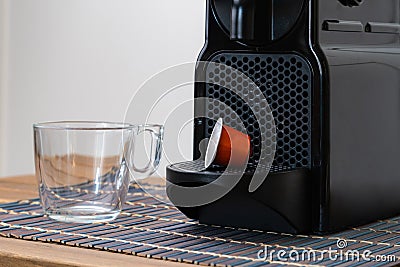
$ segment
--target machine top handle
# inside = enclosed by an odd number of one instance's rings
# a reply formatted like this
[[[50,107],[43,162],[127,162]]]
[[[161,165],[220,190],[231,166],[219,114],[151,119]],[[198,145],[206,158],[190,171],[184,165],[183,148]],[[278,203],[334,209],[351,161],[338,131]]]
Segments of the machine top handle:
[[[274,4],[273,0],[232,0],[231,24],[230,35],[231,40],[267,41],[273,40],[273,14]]]
[[[280,39],[296,27],[298,20],[306,9],[307,4],[307,0],[210,0],[212,10],[219,25],[222,29],[232,41],[237,41],[248,45],[261,46],[267,45]]]
[[[352,7],[358,6],[362,4],[363,0],[339,0],[339,2],[345,6]]]

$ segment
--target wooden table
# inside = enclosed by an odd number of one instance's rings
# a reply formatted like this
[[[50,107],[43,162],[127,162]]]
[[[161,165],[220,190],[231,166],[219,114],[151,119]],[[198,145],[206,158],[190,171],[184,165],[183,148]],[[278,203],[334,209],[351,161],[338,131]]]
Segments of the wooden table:
[[[54,267],[75,266],[94,266],[98,267],[105,266],[158,266],[194,266],[189,264],[180,263],[150,259],[117,253],[108,252],[97,250],[65,246],[53,244],[29,241],[0,237],[0,266],[50,266]],[[4,203],[24,199],[34,198],[38,197],[36,178],[32,175],[28,176],[24,176],[7,178],[0,178],[0,203]]]

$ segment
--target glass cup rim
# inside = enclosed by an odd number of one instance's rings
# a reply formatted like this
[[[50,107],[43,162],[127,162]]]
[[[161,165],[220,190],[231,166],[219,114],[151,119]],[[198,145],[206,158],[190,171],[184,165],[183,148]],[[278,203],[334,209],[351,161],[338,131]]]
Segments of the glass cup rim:
[[[157,124],[134,124],[122,122],[95,121],[51,121],[47,122],[42,122],[33,124],[33,129],[54,130],[88,130],[86,131],[95,130],[127,130],[139,127],[154,127],[158,128],[163,129],[163,125]]]

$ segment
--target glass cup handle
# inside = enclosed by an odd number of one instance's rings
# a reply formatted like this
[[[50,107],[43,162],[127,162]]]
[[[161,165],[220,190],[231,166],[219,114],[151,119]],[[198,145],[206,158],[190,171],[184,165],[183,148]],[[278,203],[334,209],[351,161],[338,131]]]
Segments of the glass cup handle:
[[[151,139],[150,155],[149,160],[145,166],[146,167],[140,168],[136,167],[134,161],[134,155],[132,159],[132,165],[133,171],[138,173],[145,174],[148,176],[154,173],[157,169],[159,165],[161,157],[162,149],[162,134],[157,132],[152,129],[147,129],[145,128],[138,131],[137,135],[147,132],[151,134],[152,141]],[[133,155],[136,153],[133,150]]]

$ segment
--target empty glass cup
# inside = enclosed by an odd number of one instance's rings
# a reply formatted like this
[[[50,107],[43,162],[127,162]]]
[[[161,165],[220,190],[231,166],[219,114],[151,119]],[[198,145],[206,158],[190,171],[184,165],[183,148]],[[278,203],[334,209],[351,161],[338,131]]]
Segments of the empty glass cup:
[[[150,156],[149,163],[138,171],[149,175],[157,169],[160,160],[163,135],[163,126],[157,125],[135,125],[119,123],[91,122],[48,122],[34,125],[35,159],[36,175],[39,182],[39,192],[42,206],[46,215],[54,219],[66,222],[80,222],[87,223],[108,221],[113,219],[119,215],[123,203],[128,191],[130,180],[130,169],[134,172],[134,150],[136,137],[146,132],[151,132]]]

